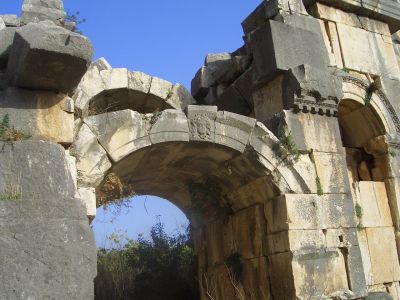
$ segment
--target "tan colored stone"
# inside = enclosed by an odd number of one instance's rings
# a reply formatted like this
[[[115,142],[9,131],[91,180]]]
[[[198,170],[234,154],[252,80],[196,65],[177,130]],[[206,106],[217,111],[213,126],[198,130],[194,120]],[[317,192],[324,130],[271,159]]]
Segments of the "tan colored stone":
[[[383,22],[366,17],[361,16],[357,16],[360,22],[363,29],[367,30],[372,32],[381,34],[391,38],[391,35],[388,24],[387,24]]]
[[[400,229],[400,179],[398,178],[390,178],[385,180],[385,184],[389,202],[390,209],[392,217],[393,222],[396,229],[398,232]],[[400,251],[400,246],[399,249]]]
[[[373,275],[372,270],[371,259],[369,251],[368,242],[366,231],[365,229],[361,229],[363,230],[359,230],[357,234],[358,234],[359,245],[361,253],[363,268],[364,270],[365,278],[367,285],[372,285],[373,283]]]
[[[393,226],[389,204],[387,195],[386,190],[385,183],[381,182],[366,181],[362,181],[357,184],[358,195],[357,196],[357,201],[362,208],[362,225],[366,227],[372,227]]]
[[[270,265],[271,288],[274,299],[296,299],[296,292],[294,284],[294,275],[292,267],[292,262],[293,254],[290,252],[285,252],[272,255],[268,257]]]
[[[357,28],[341,24],[337,24],[338,33],[340,41],[344,63],[344,67],[354,70],[375,75],[396,79],[400,79],[400,72],[393,46],[384,42],[381,35]]]
[[[351,228],[356,226],[356,222],[354,214],[354,208],[348,195],[344,194],[333,194],[320,196],[314,195],[287,194],[287,195],[273,199],[265,204],[265,213],[268,226],[267,227],[269,232],[278,232],[284,230],[304,230],[331,229],[343,227]]]
[[[367,228],[366,231],[368,242],[368,246],[371,259],[373,278],[373,284],[378,284],[387,282],[400,281],[400,275],[399,260],[396,247],[394,231],[392,227],[385,228]]]
[[[312,14],[312,15],[321,19],[343,24],[355,27],[361,28],[361,24],[357,15],[352,13],[348,13],[336,8],[319,3],[317,3],[311,8]]]
[[[319,177],[323,193],[327,194],[334,193],[350,193],[350,189],[345,158],[343,154],[327,153],[318,152],[314,152],[313,154],[317,175]]]
[[[329,250],[302,252],[294,255],[294,258],[292,263],[294,280],[296,289],[296,296],[301,299],[323,299],[340,291],[349,291],[349,285],[347,277],[345,258],[342,252],[338,249],[330,249]]]
[[[400,286],[399,282],[395,282],[387,284],[386,283],[386,287],[389,292],[390,295],[392,296],[393,300],[400,300]]]
[[[232,218],[232,227],[234,242],[237,248],[237,251],[241,254],[244,259],[254,258],[263,255],[266,251],[266,226],[265,217],[263,212],[264,206],[262,205],[256,205],[240,211],[235,214]]]
[[[337,30],[336,24],[332,22],[328,22],[327,30],[331,45],[333,53],[335,57],[336,66],[340,69],[344,68],[343,67],[343,60]]]

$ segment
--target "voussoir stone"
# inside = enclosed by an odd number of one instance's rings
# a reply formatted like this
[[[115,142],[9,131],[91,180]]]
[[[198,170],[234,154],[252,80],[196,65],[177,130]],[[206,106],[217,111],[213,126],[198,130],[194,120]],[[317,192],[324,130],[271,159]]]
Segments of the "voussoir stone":
[[[96,187],[103,180],[105,172],[111,167],[111,165],[106,152],[99,143],[95,135],[86,124],[83,124],[80,129],[70,149],[71,154],[76,157],[76,165],[78,172],[78,185],[83,186]]]
[[[10,53],[10,55],[7,72],[13,84],[19,87],[32,89],[49,90],[59,92],[70,92],[76,87],[89,66],[92,57],[93,51],[92,45],[86,37],[55,25],[50,20],[38,23],[31,23],[17,30]]]
[[[128,110],[117,111],[85,118],[84,121],[90,128],[97,137],[99,141],[114,162],[117,162],[131,153],[138,149],[151,145],[149,134],[152,120],[151,119],[152,114],[146,115],[127,109]]]

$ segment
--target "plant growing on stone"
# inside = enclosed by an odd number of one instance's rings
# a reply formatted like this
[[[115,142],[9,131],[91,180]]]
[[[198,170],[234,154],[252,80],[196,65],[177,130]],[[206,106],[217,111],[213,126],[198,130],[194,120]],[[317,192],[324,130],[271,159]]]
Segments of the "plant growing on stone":
[[[0,141],[11,143],[22,140],[28,139],[31,136],[24,133],[20,130],[15,129],[15,128],[10,126],[10,121],[9,116],[7,113],[2,119],[0,123]]]
[[[15,180],[6,180],[5,191],[1,194],[0,195],[0,200],[3,201],[7,201],[18,200],[21,198],[22,194],[22,189],[20,184],[19,181],[19,179],[17,183]]]
[[[86,22],[86,19],[80,17],[80,13],[81,12],[77,11],[74,13],[72,13],[68,11],[64,21],[64,23],[69,23],[73,24],[73,26],[72,31],[77,33],[82,34],[82,32],[78,30],[78,26]]]
[[[357,229],[359,231],[363,230],[365,228],[362,223],[363,214],[363,210],[362,206],[358,203],[356,203],[355,208],[356,215],[358,220]]]
[[[226,266],[232,274],[234,276],[235,280],[240,280],[243,271],[243,267],[241,259],[242,257],[240,253],[236,252],[233,253],[225,259],[225,264]]]
[[[288,130],[287,126],[283,126],[279,128],[278,133],[278,138],[284,150],[282,154],[281,150],[281,155],[285,154],[291,157],[293,161],[298,161],[300,157],[300,153],[297,147],[293,137],[291,133],[292,132]]]
[[[319,196],[323,196],[324,194],[324,193],[321,182],[319,175],[318,177],[317,175],[316,179],[317,195]]]

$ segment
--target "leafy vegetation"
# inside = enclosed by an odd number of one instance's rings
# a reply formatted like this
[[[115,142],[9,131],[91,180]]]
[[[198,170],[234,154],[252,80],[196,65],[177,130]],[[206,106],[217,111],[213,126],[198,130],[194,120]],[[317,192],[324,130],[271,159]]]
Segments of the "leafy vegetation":
[[[9,116],[7,113],[2,119],[0,122],[0,141],[6,142],[10,142],[11,143],[17,141],[28,139],[31,136],[24,133],[20,130],[18,130],[10,126],[10,121]]]
[[[284,150],[283,152],[281,148],[281,155],[285,154],[291,157],[292,158],[287,161],[293,162],[291,161],[298,161],[300,157],[300,153],[297,147],[293,137],[291,133],[292,132],[288,130],[287,126],[284,126],[280,128],[278,132],[278,136],[277,136]]]
[[[165,233],[164,224],[158,222],[151,228],[150,240],[141,236],[136,240],[127,239],[125,244],[118,235],[112,235],[109,239],[112,243],[112,247],[108,249],[103,248],[98,250],[98,274],[95,280],[95,300],[102,300],[111,299],[120,300],[135,299],[158,300],[175,300],[198,299],[198,294],[194,263],[194,258],[190,230],[185,233],[170,236]]]
[[[356,215],[358,219],[357,230],[360,231],[364,229],[365,227],[364,228],[362,220],[363,216],[363,210],[362,206],[358,203],[356,203],[355,208]]]
[[[322,196],[324,195],[324,193],[320,178],[318,175],[316,178],[317,194],[317,195]]]

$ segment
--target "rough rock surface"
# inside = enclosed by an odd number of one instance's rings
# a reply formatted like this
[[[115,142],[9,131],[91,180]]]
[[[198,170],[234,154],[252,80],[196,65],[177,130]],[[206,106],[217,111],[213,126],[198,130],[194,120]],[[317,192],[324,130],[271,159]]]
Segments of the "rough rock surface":
[[[47,90],[58,92],[69,92],[76,87],[89,65],[92,57],[93,51],[91,44],[87,38],[63,28],[55,25],[49,21],[44,21],[39,23],[31,23],[18,29],[15,36],[8,65],[7,72],[13,84],[19,87],[32,89]]]
[[[2,299],[93,299],[93,279],[96,273],[96,255],[93,235],[88,224],[84,206],[75,197],[75,188],[67,167],[65,152],[61,146],[43,141],[25,141],[12,144],[6,144],[0,156],[0,262],[0,287]]]

